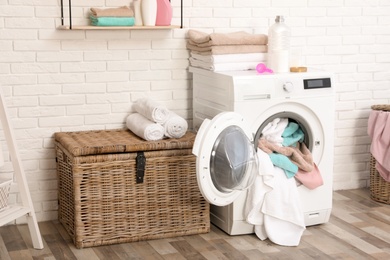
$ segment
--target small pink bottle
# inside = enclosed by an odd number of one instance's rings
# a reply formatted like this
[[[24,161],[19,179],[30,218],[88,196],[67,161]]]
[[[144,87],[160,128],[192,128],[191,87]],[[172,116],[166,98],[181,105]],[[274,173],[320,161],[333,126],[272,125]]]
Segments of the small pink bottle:
[[[156,26],[167,26],[171,25],[172,15],[172,8],[171,4],[169,0],[157,0],[157,9]]]

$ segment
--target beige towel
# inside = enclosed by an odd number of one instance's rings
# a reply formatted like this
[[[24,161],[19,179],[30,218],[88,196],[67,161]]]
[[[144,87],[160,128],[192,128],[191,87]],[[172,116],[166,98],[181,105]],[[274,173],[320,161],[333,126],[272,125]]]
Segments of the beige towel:
[[[265,45],[224,45],[205,47],[198,47],[194,45],[187,43],[187,48],[192,51],[194,51],[198,54],[205,55],[226,54],[243,53],[251,53],[255,52],[260,53],[266,53],[267,51],[267,46]]]
[[[268,42],[268,36],[263,34],[250,34],[246,32],[242,31],[230,33],[211,33],[210,35],[206,33],[191,29],[188,31],[189,41],[190,43],[199,47],[205,47],[221,45],[266,45]]]
[[[312,155],[309,150],[304,143],[298,143],[297,147],[282,147],[272,143],[264,139],[260,139],[258,143],[258,147],[262,150],[268,154],[275,152],[287,156],[291,161],[291,162],[298,166],[298,168],[304,171],[309,172],[313,171],[314,167],[314,163],[313,160]]]
[[[92,8],[90,9],[92,14],[93,15],[97,17],[134,17],[134,11],[128,7],[126,6],[121,6],[123,7],[113,8],[102,9],[100,8]]]

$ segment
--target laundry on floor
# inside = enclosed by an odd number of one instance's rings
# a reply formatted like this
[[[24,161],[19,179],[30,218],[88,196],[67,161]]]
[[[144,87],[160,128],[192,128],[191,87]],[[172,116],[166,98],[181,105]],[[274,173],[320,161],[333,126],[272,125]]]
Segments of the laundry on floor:
[[[191,66],[213,71],[247,70],[255,70],[257,65],[262,62],[266,62],[267,58],[267,47],[268,39],[267,35],[261,34],[250,34],[243,31],[228,33],[213,33],[209,34],[191,29],[188,32],[188,36],[187,47],[190,51],[190,56],[189,60]]]
[[[185,135],[188,129],[188,122],[183,118],[159,103],[149,98],[140,98],[132,105],[135,112],[129,115],[126,119],[126,124],[127,128],[138,136],[146,140],[151,141],[160,140],[164,138],[180,138]]]
[[[304,133],[298,124],[286,118],[275,118],[263,128],[261,136],[258,143],[257,155],[259,160],[259,169],[258,174],[254,183],[248,190],[247,202],[245,208],[246,219],[248,223],[255,226],[255,233],[262,240],[268,238],[273,242],[280,245],[289,246],[297,246],[305,228],[304,215],[298,192],[298,186],[303,185],[309,189],[314,189],[324,184],[319,170],[313,159],[312,155],[304,142]]]
[[[99,8],[90,8],[90,20],[92,25],[97,26],[133,26],[135,23],[134,10],[126,6],[115,8],[107,8],[103,9]]]

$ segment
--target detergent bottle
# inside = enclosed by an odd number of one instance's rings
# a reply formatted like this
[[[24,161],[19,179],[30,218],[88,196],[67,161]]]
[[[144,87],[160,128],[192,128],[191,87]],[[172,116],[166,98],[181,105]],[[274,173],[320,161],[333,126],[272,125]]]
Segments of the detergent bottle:
[[[284,22],[284,16],[276,16],[275,23],[269,28],[268,39],[268,67],[273,70],[274,73],[285,73],[289,72],[289,59],[290,37],[291,33],[290,29]]]

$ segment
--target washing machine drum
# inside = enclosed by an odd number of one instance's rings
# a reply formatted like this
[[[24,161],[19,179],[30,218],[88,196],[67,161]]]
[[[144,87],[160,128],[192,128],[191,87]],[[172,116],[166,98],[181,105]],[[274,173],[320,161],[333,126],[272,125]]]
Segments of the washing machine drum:
[[[193,152],[197,157],[197,177],[200,190],[207,201],[215,205],[221,206],[230,204],[239,196],[242,191],[251,186],[258,172],[258,164],[255,146],[254,146],[251,132],[244,120],[239,114],[232,112],[225,112],[218,115],[211,120],[206,119],[202,124],[197,134],[193,150]]]

